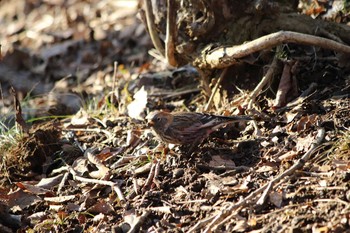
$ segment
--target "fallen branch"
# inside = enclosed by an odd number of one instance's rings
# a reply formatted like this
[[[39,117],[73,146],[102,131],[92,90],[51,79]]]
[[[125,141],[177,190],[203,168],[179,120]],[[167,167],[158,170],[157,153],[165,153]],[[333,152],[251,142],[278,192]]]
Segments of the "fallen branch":
[[[208,52],[205,49],[201,56],[197,58],[194,62],[195,66],[197,66],[203,69],[218,69],[225,68],[238,63],[238,59],[242,58],[246,56],[262,50],[269,49],[275,47],[284,43],[292,43],[301,44],[320,47],[326,49],[332,50],[337,52],[350,54],[350,46],[348,46],[332,40],[320,37],[289,31],[280,31],[259,38],[255,40],[240,45],[228,47],[222,47],[216,48]]]
[[[154,16],[153,14],[152,3],[150,0],[146,0],[145,3],[146,18],[148,31],[150,35],[150,37],[155,47],[160,53],[164,58],[165,52],[165,50],[163,45],[158,35],[156,28]]]

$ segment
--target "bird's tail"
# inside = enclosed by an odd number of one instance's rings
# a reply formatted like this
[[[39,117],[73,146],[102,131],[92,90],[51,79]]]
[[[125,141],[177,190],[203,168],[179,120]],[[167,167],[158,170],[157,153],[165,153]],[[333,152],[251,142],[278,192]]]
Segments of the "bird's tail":
[[[203,128],[211,128],[214,130],[221,127],[222,125],[229,124],[234,122],[243,121],[247,121],[254,120],[254,118],[253,117],[248,115],[230,116],[222,116],[216,115],[202,114],[201,118],[199,120],[204,124],[200,127]]]
[[[254,116],[248,115],[238,115],[236,116],[217,116],[220,118],[224,120],[231,121],[246,121],[255,120]]]

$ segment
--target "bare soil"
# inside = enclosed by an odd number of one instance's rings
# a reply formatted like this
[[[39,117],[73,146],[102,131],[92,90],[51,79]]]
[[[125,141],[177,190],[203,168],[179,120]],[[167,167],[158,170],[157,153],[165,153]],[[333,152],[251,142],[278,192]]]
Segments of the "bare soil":
[[[9,1],[0,2],[2,60],[0,64],[1,102],[1,127],[0,232],[199,232],[208,229],[218,232],[350,232],[350,99],[350,65],[348,60],[331,51],[291,44],[285,46],[279,60],[279,68],[272,82],[256,100],[254,108],[259,117],[255,128],[252,122],[229,125],[217,131],[191,152],[190,145],[162,147],[147,126],[144,118],[147,113],[159,109],[166,111],[203,111],[209,97],[204,87],[199,86],[200,75],[192,67],[170,68],[164,62],[149,55],[152,45],[144,27],[137,17],[136,1],[79,1]],[[245,114],[249,95],[261,79],[276,51],[268,51],[251,64],[243,63],[229,69],[214,100],[210,112],[214,114]],[[286,97],[284,106],[276,106],[276,93],[281,89],[280,78],[286,65],[290,61],[297,64],[290,83],[286,84],[291,91]],[[291,174],[285,174],[282,179],[237,208],[232,207],[298,163],[302,165]],[[16,125],[23,131],[14,144],[7,143],[6,130],[14,124],[19,115],[29,122]],[[212,89],[220,73],[213,72],[215,76],[208,84]],[[302,94],[312,85],[316,86],[303,98]],[[13,107],[16,99],[21,105],[21,110]],[[321,143],[314,145],[322,129]],[[310,152],[310,157],[305,161],[299,159]],[[11,85],[16,90],[13,97],[10,92]]]

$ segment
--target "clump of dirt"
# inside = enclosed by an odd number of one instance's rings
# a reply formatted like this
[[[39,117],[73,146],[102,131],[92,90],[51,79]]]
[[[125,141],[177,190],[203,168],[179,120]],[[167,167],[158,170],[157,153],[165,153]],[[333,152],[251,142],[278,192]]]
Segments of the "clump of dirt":
[[[17,145],[5,153],[5,166],[7,167],[9,178],[12,181],[26,180],[33,177],[42,175],[42,174],[48,172],[43,170],[44,164],[51,164],[55,159],[55,153],[61,149],[60,136],[61,138],[61,128],[59,122],[51,121],[43,124],[37,124],[32,127],[27,135],[24,135],[19,141]]]

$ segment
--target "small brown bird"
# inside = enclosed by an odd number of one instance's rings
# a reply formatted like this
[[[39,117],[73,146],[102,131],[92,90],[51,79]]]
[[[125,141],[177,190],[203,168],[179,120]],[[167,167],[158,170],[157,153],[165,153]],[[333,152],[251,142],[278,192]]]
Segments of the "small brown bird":
[[[197,144],[209,136],[210,134],[224,125],[239,121],[246,121],[253,120],[253,118],[249,116],[223,116],[213,115],[201,113],[185,112],[168,113],[166,112],[156,111],[149,114],[146,119],[148,119],[148,125],[152,127],[159,138],[164,142],[174,144],[181,144],[179,145],[188,144]]]

